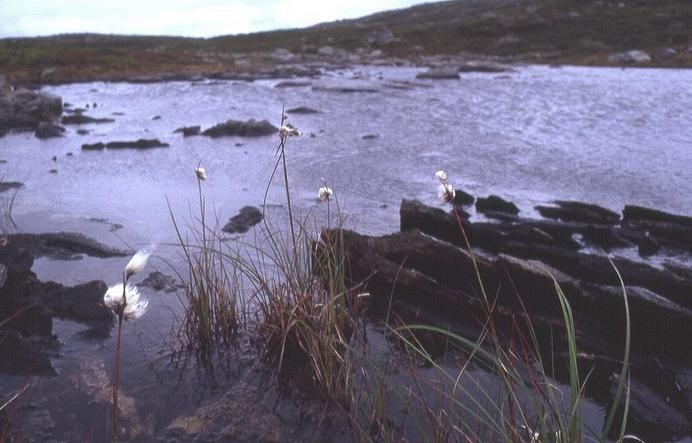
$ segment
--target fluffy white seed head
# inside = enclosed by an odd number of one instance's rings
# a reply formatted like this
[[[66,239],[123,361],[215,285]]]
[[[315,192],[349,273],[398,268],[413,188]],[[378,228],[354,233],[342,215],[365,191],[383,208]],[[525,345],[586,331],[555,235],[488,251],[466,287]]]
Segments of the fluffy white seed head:
[[[201,167],[197,167],[195,170],[196,175],[199,180],[206,180],[207,178],[206,172],[205,168]]]
[[[279,129],[279,136],[281,139],[285,139],[289,137],[293,137],[302,135],[302,133],[296,128],[291,126],[285,125]]]
[[[140,318],[146,311],[148,307],[148,300],[141,298],[138,290],[135,286],[127,284],[124,288],[122,282],[110,287],[109,287],[104,296],[104,304],[117,315],[123,315],[124,320],[132,320]]]
[[[438,197],[443,204],[450,203],[454,200],[455,192],[454,187],[446,183],[441,183],[438,189]]]
[[[318,199],[323,202],[331,200],[333,194],[333,190],[327,186],[326,185],[321,187],[320,187],[318,191]]]
[[[441,170],[439,170],[435,173],[435,177],[443,184],[445,183],[447,179],[447,175],[445,171]]]
[[[125,271],[126,279],[129,279],[133,275],[142,271],[146,265],[151,253],[146,250],[140,250],[132,257],[125,267]]]

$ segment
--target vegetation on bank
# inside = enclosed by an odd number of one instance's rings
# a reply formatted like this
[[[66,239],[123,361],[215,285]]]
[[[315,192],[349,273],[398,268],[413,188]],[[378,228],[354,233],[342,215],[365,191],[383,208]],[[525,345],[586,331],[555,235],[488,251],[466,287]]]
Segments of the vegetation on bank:
[[[295,54],[317,55],[320,47],[327,46],[352,52],[362,48],[383,50],[382,56],[417,60],[426,55],[498,56],[510,61],[591,65],[612,65],[620,62],[607,60],[611,54],[631,50],[647,51],[653,59],[641,66],[692,67],[692,38],[689,31],[692,27],[692,3],[686,0],[519,0],[469,1],[465,0],[424,4],[405,9],[379,13],[364,18],[326,23],[303,29],[285,30],[202,39],[196,38],[95,35],[65,35],[49,37],[0,40],[0,71],[18,83],[102,80],[124,80],[140,76],[179,75],[183,76],[204,75],[232,71],[251,73],[271,66],[276,61],[257,55],[283,48]],[[368,40],[372,33],[385,27],[393,33],[393,41],[369,46]],[[249,57],[242,63],[237,63],[237,57]]]
[[[348,255],[344,245],[341,213],[335,193],[326,183],[316,194],[323,205],[302,218],[292,211],[286,157],[290,154],[289,137],[301,134],[282,119],[277,159],[266,193],[274,179],[283,180],[288,216],[279,230],[265,218],[255,244],[240,241],[232,248],[222,240],[218,222],[209,224],[203,188],[207,171],[198,166],[199,211],[191,223],[192,238],[183,235],[178,223],[173,219],[190,274],[181,300],[186,310],[178,330],[182,353],[195,355],[201,365],[214,365],[211,355],[233,359],[234,341],[244,333],[256,344],[257,356],[281,387],[319,398],[350,425],[353,441],[454,441],[561,442],[623,440],[627,423],[630,337],[629,308],[623,283],[623,308],[626,326],[619,380],[602,429],[591,429],[584,417],[585,393],[590,376],[578,363],[577,333],[569,301],[555,280],[555,297],[561,309],[562,319],[551,350],[540,346],[527,311],[516,317],[510,326],[498,324],[495,295],[487,292],[469,242],[464,247],[474,262],[477,278],[474,292],[484,312],[478,319],[479,335],[462,335],[434,324],[408,324],[391,305],[397,282],[391,281],[390,307],[377,317],[367,315],[371,296],[364,283],[349,279]],[[461,232],[466,239],[463,222],[454,206],[454,190],[443,171],[437,172],[441,202],[451,204]],[[366,324],[373,320],[382,332],[391,351],[383,353],[370,347]],[[554,382],[555,362],[548,357],[564,350],[567,357],[567,390]]]

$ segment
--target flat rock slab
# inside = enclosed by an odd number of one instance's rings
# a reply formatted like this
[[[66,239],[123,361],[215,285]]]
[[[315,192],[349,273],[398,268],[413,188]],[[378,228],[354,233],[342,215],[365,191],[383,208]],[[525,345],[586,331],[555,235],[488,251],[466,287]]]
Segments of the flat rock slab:
[[[92,144],[83,144],[81,148],[84,150],[99,150],[99,151],[107,149],[147,149],[165,147],[169,147],[170,145],[157,139],[139,139],[135,141],[115,141],[106,143],[100,142]]]
[[[229,219],[228,223],[223,227],[222,231],[229,233],[245,233],[253,226],[261,222],[263,218],[263,214],[258,208],[250,206],[246,206],[241,209],[237,215]]]

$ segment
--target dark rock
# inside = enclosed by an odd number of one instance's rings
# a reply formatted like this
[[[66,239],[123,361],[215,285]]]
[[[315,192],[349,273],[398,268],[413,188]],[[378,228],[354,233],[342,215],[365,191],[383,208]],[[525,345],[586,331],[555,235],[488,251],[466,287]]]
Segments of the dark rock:
[[[18,189],[24,187],[23,183],[17,182],[10,182],[0,181],[0,193],[13,189]]]
[[[96,142],[98,143],[90,144],[83,144],[81,147],[82,150],[103,150],[107,147],[106,146],[105,144],[101,142]]]
[[[455,188],[455,196],[453,200],[454,205],[467,206],[473,204],[475,200],[474,196],[458,188]]]
[[[214,138],[226,136],[255,137],[272,135],[279,130],[267,120],[258,121],[258,120],[251,119],[245,122],[234,120],[229,120],[224,123],[218,124],[202,132],[202,135],[208,136]]]
[[[152,118],[153,121],[158,120],[160,120],[162,117],[159,115],[157,115],[153,117]]]
[[[83,144],[81,148],[83,150],[94,150],[115,149],[149,149],[153,148],[166,147],[171,146],[167,143],[162,142],[157,139],[139,139],[135,141],[117,141],[105,143],[100,142],[93,144]]]
[[[476,208],[478,212],[485,213],[491,211],[506,213],[514,215],[518,214],[519,210],[517,206],[513,203],[505,200],[498,196],[494,195],[490,195],[489,197],[485,198],[479,198],[476,202]]]
[[[628,418],[625,428],[625,433],[634,435],[646,441],[672,441],[687,435],[690,431],[690,424],[684,414],[677,410],[642,382],[634,378],[626,380],[626,385],[629,384],[629,409]],[[609,438],[618,438],[621,421],[625,400],[623,391],[617,410]],[[614,374],[611,378],[611,395],[614,396],[616,388],[620,380],[619,376]]]
[[[403,200],[400,207],[400,231],[405,232],[419,230],[424,233],[459,246],[467,246],[457,221],[453,214],[450,214],[441,209],[427,206],[418,201],[412,200]],[[468,236],[470,226],[467,222],[461,221]]]
[[[163,147],[167,147],[171,146],[167,143],[162,142],[157,139],[139,139],[135,141],[121,141],[109,142],[106,144],[106,148],[111,149],[146,149]]]
[[[681,224],[657,221],[653,222],[649,221],[638,221],[635,226],[646,233],[645,237],[652,237],[662,245],[668,248],[690,252],[692,252],[692,226],[686,226]]]
[[[375,134],[367,134],[360,137],[364,140],[371,140],[379,138],[379,135]]]
[[[418,73],[416,76],[417,79],[430,79],[437,80],[454,79],[459,80],[460,76],[457,68],[432,68],[427,71]]]
[[[75,132],[80,135],[86,135],[90,133],[90,131],[86,129],[79,129]]]
[[[689,345],[679,337],[692,336],[692,311],[681,306],[645,288],[633,286],[625,286],[631,322],[631,352],[648,355],[656,355],[669,361],[673,361],[687,366],[692,365],[692,356],[687,350]],[[609,286],[596,286],[586,285],[585,287],[594,298],[595,304],[590,312],[585,312],[600,324],[601,337],[609,337],[612,342],[624,345],[624,333],[626,325],[623,291],[621,287]]]
[[[57,137],[61,137],[65,131],[65,128],[48,122],[39,122],[38,126],[35,133],[36,137],[40,139],[44,139]]]
[[[241,209],[237,215],[229,219],[228,223],[224,226],[222,230],[229,233],[245,233],[253,226],[261,222],[263,218],[263,214],[258,208],[250,206],[246,206]]]
[[[50,168],[49,173],[56,174],[58,173],[58,170],[56,169],[51,169]]]
[[[85,115],[81,113],[77,112],[77,113],[63,117],[61,121],[64,125],[71,124],[75,124],[77,125],[95,123],[111,123],[116,121],[110,118],[95,118]]]
[[[175,130],[174,133],[182,133],[184,137],[200,135],[201,131],[201,126],[189,126],[187,127],[182,127]]]
[[[638,244],[638,251],[640,256],[645,257],[651,256],[657,253],[660,249],[660,243],[650,236],[645,234],[641,239]]]
[[[626,205],[623,211],[623,221],[628,223],[651,222],[660,222],[681,225],[681,226],[692,227],[692,217],[688,216],[677,215],[653,209],[632,205]]]
[[[544,217],[577,222],[603,224],[617,224],[620,220],[619,214],[597,205],[571,201],[555,201],[558,207],[536,206],[536,210]]]
[[[310,114],[321,113],[321,111],[308,107],[295,107],[297,108],[293,108],[286,111],[289,114]]]

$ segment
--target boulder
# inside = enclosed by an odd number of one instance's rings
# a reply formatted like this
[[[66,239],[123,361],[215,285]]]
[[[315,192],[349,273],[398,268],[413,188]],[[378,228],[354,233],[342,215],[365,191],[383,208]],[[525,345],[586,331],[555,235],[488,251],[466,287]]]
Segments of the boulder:
[[[472,205],[475,201],[475,197],[472,195],[458,188],[455,188],[455,195],[453,201],[454,205],[463,206],[467,206]]]
[[[2,93],[0,93],[0,135],[12,129],[17,129],[24,130],[37,128],[40,122],[51,122],[59,118],[62,113],[62,98],[48,93],[32,91],[22,89],[14,91],[10,88],[4,87]]]
[[[36,138],[43,139],[58,137],[62,137],[65,131],[65,128],[48,122],[39,122],[35,134]]]
[[[651,61],[651,56],[647,53],[643,51],[637,50],[631,50],[629,51],[612,54],[608,57],[608,61],[612,63],[634,64],[647,63]]]
[[[245,233],[253,226],[262,221],[263,217],[263,213],[258,208],[250,206],[244,206],[236,216],[232,217],[222,229],[224,232],[233,233]]]
[[[266,119],[260,121],[252,119],[247,121],[229,120],[223,123],[220,123],[202,132],[202,135],[214,138],[228,136],[251,137],[256,137],[272,135],[278,132],[278,128],[273,125]]]
[[[394,35],[391,30],[385,27],[382,27],[371,32],[368,36],[366,40],[366,45],[373,47],[385,45],[394,41],[395,39]]]
[[[476,202],[476,210],[481,213],[496,212],[504,213],[513,215],[517,215],[519,212],[519,208],[514,203],[507,201],[496,195],[491,195],[486,198],[479,198]]]

